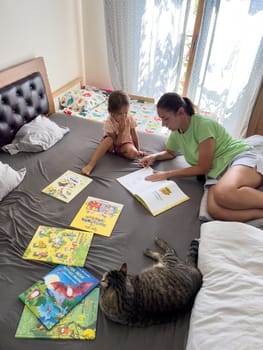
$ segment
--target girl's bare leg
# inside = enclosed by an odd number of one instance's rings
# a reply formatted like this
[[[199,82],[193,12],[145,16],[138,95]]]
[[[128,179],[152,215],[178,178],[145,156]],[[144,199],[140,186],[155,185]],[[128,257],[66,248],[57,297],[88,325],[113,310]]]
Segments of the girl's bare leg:
[[[133,144],[129,143],[125,144],[121,147],[121,152],[122,156],[128,159],[134,160],[135,159],[139,157],[139,152]]]
[[[113,145],[113,141],[111,137],[107,137],[103,139],[98,147],[93,154],[89,162],[86,166],[82,168],[82,173],[85,175],[89,175],[95,166],[98,160],[103,157],[106,152],[112,149]]]

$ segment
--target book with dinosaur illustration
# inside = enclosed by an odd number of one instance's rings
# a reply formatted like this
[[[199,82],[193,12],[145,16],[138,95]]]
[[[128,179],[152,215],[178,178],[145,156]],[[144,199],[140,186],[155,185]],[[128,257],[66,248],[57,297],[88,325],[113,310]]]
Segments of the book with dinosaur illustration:
[[[145,180],[145,178],[153,173],[153,169],[151,167],[147,167],[136,171],[124,176],[117,178],[117,181],[133,195],[153,216],[155,216],[167,210],[180,204],[189,199],[189,198],[180,188],[174,181],[166,180],[154,182]]]
[[[59,228],[46,226],[39,226],[23,255],[23,259],[42,261],[50,263],[67,265],[72,266],[84,266],[85,262],[91,243],[93,236],[93,232],[86,232],[70,229]]]
[[[75,307],[86,296],[99,284],[99,280],[97,279],[84,268],[71,266],[59,265],[51,271],[40,280],[35,283],[25,291],[20,294],[19,298],[39,320],[47,329],[51,329],[55,325]]]
[[[15,335],[16,338],[28,338],[69,339],[92,340],[96,338],[96,327],[98,311],[99,293],[99,288],[96,287],[76,306],[56,325],[52,329],[48,330],[29,309],[26,305],[24,308]]]
[[[88,185],[94,180],[86,176],[76,173],[72,171],[68,170],[63,174],[42,190],[42,192],[57,199],[62,201],[68,203],[74,198]]]
[[[70,226],[78,229],[90,231],[97,234],[109,237],[110,236],[124,206],[121,204],[98,198],[89,196],[71,222]]]

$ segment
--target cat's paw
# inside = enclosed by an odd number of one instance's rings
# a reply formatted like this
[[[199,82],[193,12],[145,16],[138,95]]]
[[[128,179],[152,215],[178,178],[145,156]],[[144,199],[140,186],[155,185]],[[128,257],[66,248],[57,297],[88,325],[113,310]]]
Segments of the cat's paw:
[[[161,248],[161,249],[165,250],[169,247],[167,242],[164,240],[158,237],[156,237],[155,240],[155,244]]]
[[[152,251],[151,249],[147,248],[143,251],[144,255],[145,255],[149,257],[151,257],[153,252]]]

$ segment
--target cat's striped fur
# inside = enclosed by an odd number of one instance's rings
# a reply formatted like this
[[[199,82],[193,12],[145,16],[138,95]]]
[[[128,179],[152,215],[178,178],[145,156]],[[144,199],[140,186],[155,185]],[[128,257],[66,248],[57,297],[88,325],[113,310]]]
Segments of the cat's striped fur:
[[[176,321],[184,315],[191,309],[196,295],[202,284],[202,277],[200,272],[197,267],[198,248],[199,244],[198,240],[192,240],[186,260],[182,261],[177,255],[174,249],[169,246],[165,241],[158,238],[154,241],[164,252],[163,254],[147,249],[143,253],[157,262],[155,264],[141,273],[135,276],[128,275],[126,262],[122,265],[120,270],[113,270],[105,273],[101,281],[100,307],[107,317],[113,321],[123,324],[142,327],[172,321]]]

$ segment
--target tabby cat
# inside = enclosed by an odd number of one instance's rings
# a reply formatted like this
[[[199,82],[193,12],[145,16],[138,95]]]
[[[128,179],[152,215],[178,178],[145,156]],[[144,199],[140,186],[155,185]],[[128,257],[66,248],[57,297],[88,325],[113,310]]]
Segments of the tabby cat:
[[[166,242],[158,238],[154,242],[164,251],[164,255],[146,248],[144,254],[157,262],[151,267],[144,270],[141,274],[134,276],[127,274],[127,264],[125,263],[121,266],[120,270],[113,270],[105,273],[101,280],[100,286],[101,290],[100,297],[100,308],[108,318],[115,322],[132,326],[143,327],[172,321],[176,321],[187,313],[191,309],[196,295],[202,284],[202,277],[200,272],[197,267],[197,263],[199,240],[192,240],[186,260],[182,261],[177,255],[175,250],[168,245]]]

